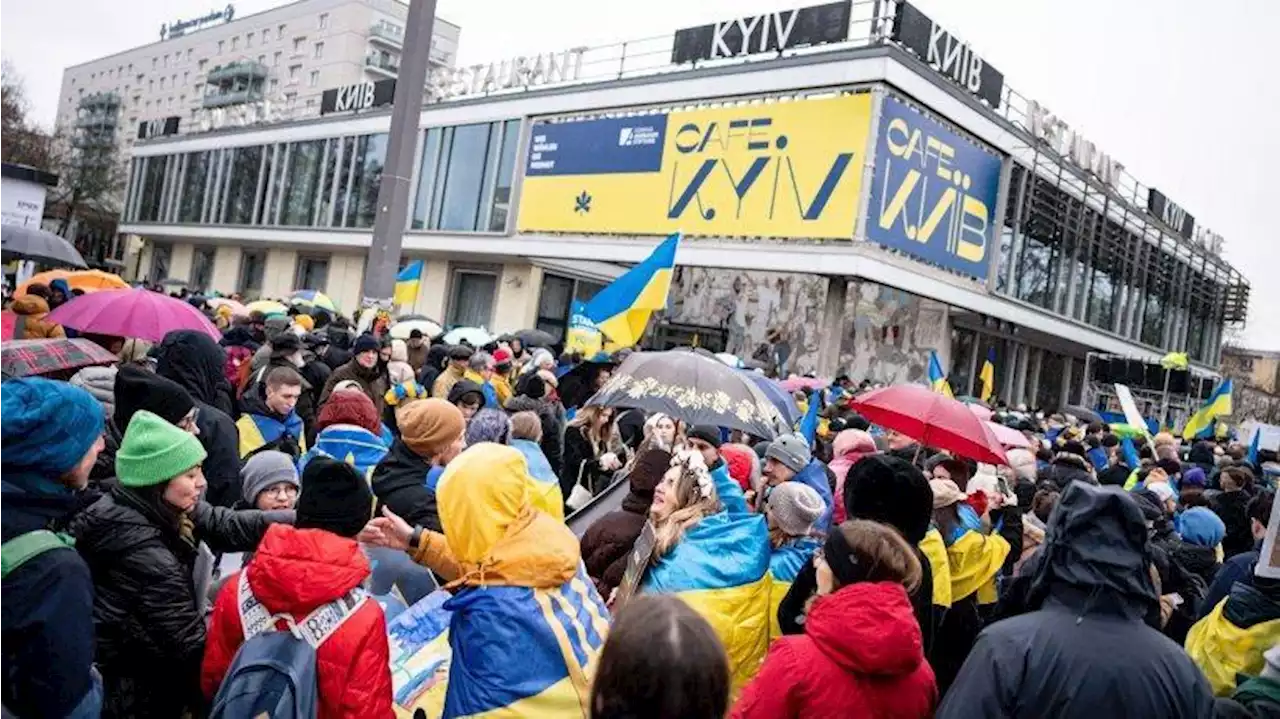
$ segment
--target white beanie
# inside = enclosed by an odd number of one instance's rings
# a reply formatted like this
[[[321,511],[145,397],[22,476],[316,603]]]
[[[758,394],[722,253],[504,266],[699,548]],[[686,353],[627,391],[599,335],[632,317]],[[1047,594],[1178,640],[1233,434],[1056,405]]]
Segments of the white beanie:
[[[800,482],[788,481],[773,488],[767,498],[767,512],[777,527],[789,536],[807,536],[813,525],[821,516],[825,510],[825,503],[816,490]]]

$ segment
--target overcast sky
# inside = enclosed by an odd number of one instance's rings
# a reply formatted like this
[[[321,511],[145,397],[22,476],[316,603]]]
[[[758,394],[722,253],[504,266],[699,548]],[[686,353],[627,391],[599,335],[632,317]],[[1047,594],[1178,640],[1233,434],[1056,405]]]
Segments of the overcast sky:
[[[916,0],[920,9],[974,45],[984,58],[1004,73],[1007,84],[1051,109],[1149,185],[1155,186],[1226,239],[1225,256],[1251,280],[1250,317],[1244,340],[1251,346],[1280,350],[1280,237],[1268,208],[1280,211],[1280,133],[1280,82],[1271,74],[1273,31],[1280,19],[1280,3],[1273,0],[1226,0],[1217,4],[1192,0]],[[515,55],[661,35],[680,27],[820,2],[816,0],[647,0],[637,3],[611,0],[440,0],[437,14],[461,26],[460,63],[496,60]],[[51,126],[63,67],[157,40],[161,22],[202,15],[224,0],[135,0],[125,3],[90,0],[4,0],[0,8],[0,50],[25,77],[37,119]],[[238,17],[283,4],[276,0],[235,0]]]

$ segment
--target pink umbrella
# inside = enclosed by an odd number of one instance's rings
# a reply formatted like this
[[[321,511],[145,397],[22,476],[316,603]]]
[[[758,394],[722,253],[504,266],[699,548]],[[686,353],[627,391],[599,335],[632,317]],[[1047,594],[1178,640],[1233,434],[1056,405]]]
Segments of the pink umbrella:
[[[993,414],[992,410],[982,405],[974,403],[970,403],[966,405],[979,419],[986,421],[990,421]]]
[[[1031,446],[1031,442],[1019,431],[1001,424],[995,422],[987,421],[988,427],[1000,443],[1007,448],[1027,448]]]
[[[221,333],[201,312],[187,302],[144,289],[121,289],[89,293],[74,299],[59,307],[48,315],[48,320],[79,331],[160,342],[168,332],[185,329],[200,331],[215,339],[221,339]]]
[[[793,376],[779,382],[785,391],[793,393],[798,390],[805,391],[824,388],[830,385],[830,381],[816,378],[797,376]]]

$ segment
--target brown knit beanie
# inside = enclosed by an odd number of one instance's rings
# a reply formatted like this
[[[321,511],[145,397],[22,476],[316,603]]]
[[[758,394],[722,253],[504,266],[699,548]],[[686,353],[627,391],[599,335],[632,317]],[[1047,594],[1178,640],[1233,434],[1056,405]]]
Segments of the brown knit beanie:
[[[437,398],[430,398],[413,402],[399,410],[396,416],[402,439],[406,446],[422,458],[433,458],[462,435],[465,428],[465,421],[459,409],[445,400]]]

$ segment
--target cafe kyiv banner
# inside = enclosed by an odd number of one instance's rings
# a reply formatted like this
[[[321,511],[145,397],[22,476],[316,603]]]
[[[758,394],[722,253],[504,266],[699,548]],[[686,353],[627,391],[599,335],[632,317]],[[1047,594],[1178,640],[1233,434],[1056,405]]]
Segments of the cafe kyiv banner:
[[[836,97],[576,121],[534,123],[522,192],[518,230],[576,233],[667,234],[793,238],[853,238],[870,125],[872,96],[861,94]]]

